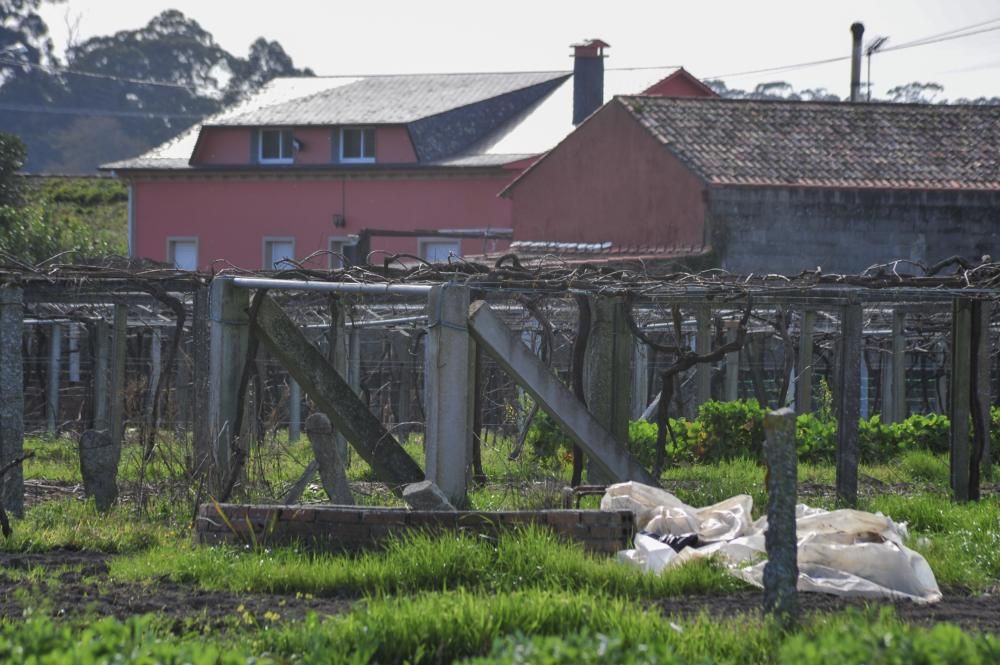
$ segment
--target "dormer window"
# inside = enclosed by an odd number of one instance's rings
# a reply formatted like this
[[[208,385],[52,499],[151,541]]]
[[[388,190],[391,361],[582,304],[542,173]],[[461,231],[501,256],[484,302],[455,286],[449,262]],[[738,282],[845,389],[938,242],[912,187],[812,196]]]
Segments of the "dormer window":
[[[289,164],[293,162],[294,140],[292,130],[288,129],[260,129],[259,163],[282,164]]]
[[[340,161],[346,163],[375,163],[375,128],[359,128],[341,128],[340,155]]]

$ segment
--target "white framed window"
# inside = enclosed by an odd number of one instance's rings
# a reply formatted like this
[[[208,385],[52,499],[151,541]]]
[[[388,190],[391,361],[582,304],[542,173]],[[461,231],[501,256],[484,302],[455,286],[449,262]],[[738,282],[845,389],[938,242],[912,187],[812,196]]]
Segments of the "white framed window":
[[[368,127],[350,127],[341,129],[340,140],[340,161],[346,163],[375,163],[375,129]]]
[[[259,163],[287,164],[293,162],[294,142],[292,129],[261,129],[259,139],[259,150],[258,159]]]
[[[345,248],[352,244],[347,237],[331,237],[329,241],[329,262],[328,267],[332,270],[338,270],[343,269],[345,264],[344,255]]]
[[[177,269],[189,271],[197,271],[198,267],[198,242],[196,237],[176,237],[167,239],[167,261]]]
[[[419,250],[419,254],[422,259],[431,263],[447,263],[452,256],[461,256],[461,247],[460,240],[456,239],[420,239],[418,242]]]
[[[282,263],[287,259],[294,259],[294,247],[295,243],[294,238],[288,237],[265,237],[263,243],[263,260],[262,265],[264,270],[282,270],[294,267],[287,263]]]

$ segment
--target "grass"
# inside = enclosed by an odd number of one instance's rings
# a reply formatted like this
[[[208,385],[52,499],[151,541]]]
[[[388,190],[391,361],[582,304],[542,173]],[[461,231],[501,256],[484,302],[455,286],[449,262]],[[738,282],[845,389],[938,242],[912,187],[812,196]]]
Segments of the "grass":
[[[907,663],[976,664],[995,663],[1000,656],[1000,638],[965,633],[953,626],[918,627],[902,624],[891,610],[847,612],[806,617],[799,631],[785,632],[755,614],[716,620],[704,615],[686,619],[662,615],[630,600],[553,590],[530,590],[490,595],[460,591],[367,601],[346,614],[323,619],[313,615],[304,621],[258,629],[253,617],[243,617],[244,628],[223,634],[174,634],[170,625],[155,617],[131,618],[124,622],[111,619],[75,624],[38,617],[0,625],[0,658],[3,662],[90,663],[104,662],[265,663],[453,663],[678,663],[817,665],[862,663],[892,665]]]
[[[379,596],[437,591],[471,590],[492,593],[511,592],[523,589],[557,589],[632,598],[652,598],[710,593],[723,593],[748,588],[710,560],[675,569],[661,576],[646,575],[636,569],[584,552],[579,545],[559,540],[545,529],[529,528],[501,535],[497,542],[465,534],[434,536],[418,533],[392,540],[385,551],[358,555],[306,555],[294,550],[246,551],[235,548],[178,547],[172,544],[111,561],[111,576],[120,581],[144,582],[165,577],[175,582],[193,584],[205,589],[266,593],[330,595],[343,592]]]

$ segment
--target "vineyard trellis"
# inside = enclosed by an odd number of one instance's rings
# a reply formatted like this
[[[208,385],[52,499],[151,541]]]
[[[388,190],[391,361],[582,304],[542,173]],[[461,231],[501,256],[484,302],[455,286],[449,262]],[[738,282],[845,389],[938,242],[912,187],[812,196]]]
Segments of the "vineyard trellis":
[[[977,498],[982,467],[990,464],[988,409],[996,392],[998,335],[995,301],[1000,297],[1000,263],[973,264],[957,257],[931,267],[900,261],[873,267],[856,276],[805,272],[796,276],[674,272],[650,264],[581,265],[552,258],[523,262],[511,254],[490,264],[454,260],[448,264],[403,266],[388,258],[383,266],[317,272],[293,265],[289,270],[259,275],[226,270],[216,276],[190,273],[113,259],[85,264],[6,265],[0,268],[0,466],[19,455],[25,429],[57,432],[107,428],[116,446],[127,438],[140,444],[142,462],[158,454],[157,438],[169,431],[192,444],[185,460],[170,460],[193,479],[206,475],[215,495],[226,496],[249,470],[250,442],[287,427],[291,439],[297,437],[303,420],[303,378],[325,362],[370,416],[373,463],[384,459],[385,443],[426,428],[426,472],[459,499],[473,476],[483,475],[476,453],[482,437],[510,434],[520,445],[541,401],[538,384],[526,382],[524,371],[540,378],[537,367],[511,368],[511,353],[490,347],[482,329],[469,340],[468,304],[479,300],[556,380],[550,388],[556,396],[564,384],[600,429],[566,421],[575,407],[561,401],[554,419],[574,432],[576,444],[593,445],[594,432],[604,431],[620,443],[626,439],[629,419],[645,413],[661,424],[653,478],[667,461],[668,414],[692,414],[695,407],[712,396],[733,399],[750,394],[764,404],[809,411],[819,375],[829,380],[839,422],[837,495],[849,504],[857,494],[857,419],[878,409],[885,421],[899,421],[911,410],[948,410],[952,422],[952,489],[958,499]],[[300,360],[256,318],[263,308],[286,318],[317,355],[310,365],[288,373]],[[604,481],[639,472],[625,462],[612,464],[616,452],[591,450],[590,477]],[[329,387],[332,374],[305,391],[316,409],[340,412],[348,401],[348,392],[318,399],[316,393]],[[22,479],[15,469],[2,480],[4,506],[19,514],[23,493]],[[360,434],[341,416],[338,431],[357,446]],[[431,365],[449,365],[460,374],[441,377]],[[574,481],[582,481],[583,457],[577,449]],[[458,297],[446,317],[437,303]]]

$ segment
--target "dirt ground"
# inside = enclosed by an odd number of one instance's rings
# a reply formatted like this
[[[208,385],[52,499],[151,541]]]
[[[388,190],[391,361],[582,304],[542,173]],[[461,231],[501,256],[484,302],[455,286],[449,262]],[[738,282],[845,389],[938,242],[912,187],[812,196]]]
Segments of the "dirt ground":
[[[302,618],[311,611],[321,615],[332,615],[348,611],[361,598],[352,594],[307,598],[285,595],[204,591],[191,586],[162,581],[148,586],[116,583],[108,580],[108,555],[64,550],[37,554],[0,553],[0,617],[20,618],[28,603],[35,610],[57,616],[85,614],[123,618],[133,615],[154,612],[171,617],[180,625],[225,629],[244,624],[264,625],[273,620],[288,621]],[[923,625],[949,621],[967,630],[1000,634],[1000,589],[986,595],[974,596],[960,589],[946,590],[942,601],[931,606],[905,602],[873,604],[894,606],[903,620]],[[705,612],[713,616],[726,617],[759,611],[762,603],[762,591],[745,591],[732,594],[663,599],[652,605],[665,615],[686,617]],[[823,594],[801,594],[800,599],[804,612],[836,611],[851,607],[865,607],[865,601],[843,599]],[[39,568],[50,572],[36,581],[24,579],[24,573]]]

